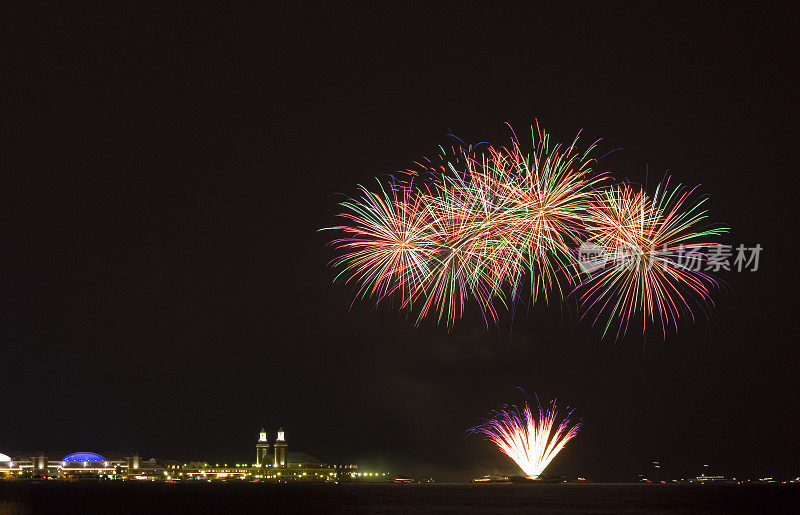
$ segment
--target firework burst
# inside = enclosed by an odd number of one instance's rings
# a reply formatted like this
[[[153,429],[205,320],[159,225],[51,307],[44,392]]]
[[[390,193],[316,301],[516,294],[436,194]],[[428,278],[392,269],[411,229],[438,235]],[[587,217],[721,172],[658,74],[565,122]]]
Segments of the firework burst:
[[[693,319],[693,308],[710,302],[710,290],[718,284],[715,278],[701,270],[708,261],[708,255],[721,246],[714,238],[727,231],[726,227],[705,227],[707,212],[704,208],[705,199],[692,200],[693,191],[680,185],[671,188],[668,178],[651,197],[639,189],[627,184],[612,186],[598,191],[588,210],[586,228],[592,243],[606,262],[602,267],[587,276],[580,288],[580,298],[588,313],[597,312],[596,320],[605,319],[604,335],[614,323],[618,323],[617,336],[625,334],[632,318],[638,314],[642,316],[644,330],[649,321],[660,326],[664,335],[668,326],[676,327],[681,316]]]
[[[537,126],[532,153],[526,156],[515,138],[510,147],[497,149],[489,147],[479,153],[471,147],[445,152],[441,160],[431,161],[428,170],[414,170],[418,183],[427,183],[425,188],[395,181],[378,195],[362,188],[361,197],[343,202],[345,224],[333,228],[345,232],[345,237],[333,241],[333,246],[345,252],[332,262],[340,271],[337,276],[359,284],[358,297],[384,298],[397,295],[402,307],[417,310],[419,320],[431,316],[450,325],[463,316],[467,301],[475,300],[486,320],[497,320],[496,304],[506,306],[506,298],[517,298],[524,277],[528,274],[532,299],[557,287],[560,293],[562,280],[571,281],[577,261],[573,249],[580,240],[581,228],[580,220],[592,189],[603,177],[592,173],[589,155],[594,145],[580,154],[577,150],[578,137],[569,145],[550,145],[549,136]]]
[[[538,477],[570,440],[577,436],[581,423],[570,425],[569,417],[572,412],[568,412],[566,417],[556,426],[558,415],[555,400],[550,403],[550,408],[546,410],[539,406],[537,417],[526,403],[521,410],[514,407],[507,407],[497,412],[494,417],[483,424],[470,429],[468,432],[482,435],[492,442],[518,465],[528,477],[534,479]]]
[[[595,160],[589,157],[597,142],[581,153],[577,150],[578,134],[570,145],[557,144],[551,148],[549,137],[536,123],[536,132],[531,134],[535,143],[533,153],[525,156],[516,138],[510,147],[494,152],[494,179],[508,207],[505,239],[520,258],[514,283],[515,289],[520,282],[522,274],[526,273],[530,282],[530,291],[533,298],[542,293],[547,301],[548,292],[555,289],[562,294],[561,281],[571,282],[571,272],[576,266],[574,249],[583,237],[583,225],[586,214],[586,208],[595,188],[604,180],[604,174],[593,173],[591,166]]]
[[[585,313],[604,325],[604,336],[617,323],[617,337],[626,333],[631,320],[641,314],[644,325],[657,324],[666,337],[666,327],[676,326],[680,318],[693,318],[693,308],[710,304],[710,292],[717,280],[696,268],[719,246],[714,237],[726,231],[725,227],[705,228],[705,200],[692,200],[692,190],[664,182],[652,196],[628,184],[607,184],[608,175],[593,171],[591,154],[597,142],[580,151],[577,137],[569,144],[551,144],[549,136],[537,124],[532,130],[533,147],[526,153],[514,134],[509,147],[453,147],[442,151],[440,158],[419,162],[399,179],[380,184],[378,193],[361,186],[359,196],[342,202],[342,225],[333,228],[345,234],[331,243],[341,253],[331,262],[338,271],[336,278],[357,285],[356,298],[386,299],[415,314],[418,322],[428,317],[450,326],[463,316],[470,301],[478,307],[487,324],[498,321],[498,307],[512,307],[529,293],[531,302],[575,294]],[[589,242],[605,260],[604,266],[590,274],[581,268],[577,248]]]
[[[429,267],[434,251],[439,247],[431,228],[433,221],[420,192],[409,185],[391,184],[388,189],[381,186],[380,195],[361,187],[361,198],[347,200],[341,204],[348,210],[339,215],[349,223],[334,228],[342,231],[347,237],[333,240],[333,246],[344,252],[334,260],[333,265],[341,269],[337,277],[346,277],[347,282],[353,281],[359,285],[357,297],[374,297],[378,301],[396,294],[403,305],[408,304],[421,283],[430,273]]]

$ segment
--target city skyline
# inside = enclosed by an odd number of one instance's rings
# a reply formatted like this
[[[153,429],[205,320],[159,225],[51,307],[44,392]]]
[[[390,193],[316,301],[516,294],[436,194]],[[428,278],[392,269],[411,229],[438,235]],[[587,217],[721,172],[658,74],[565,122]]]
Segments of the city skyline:
[[[322,482],[387,480],[387,472],[359,472],[357,464],[328,464],[305,452],[289,452],[285,432],[279,428],[275,434],[273,454],[269,454],[267,433],[262,427],[255,445],[256,458],[254,463],[243,461],[216,463],[212,464],[202,459],[183,460],[150,458],[145,460],[137,453],[79,451],[66,454],[57,451],[32,453],[16,452],[9,454],[0,452],[0,480],[65,480],[69,481],[90,480],[137,480],[174,482],[179,481],[242,480],[265,482],[307,481]]]

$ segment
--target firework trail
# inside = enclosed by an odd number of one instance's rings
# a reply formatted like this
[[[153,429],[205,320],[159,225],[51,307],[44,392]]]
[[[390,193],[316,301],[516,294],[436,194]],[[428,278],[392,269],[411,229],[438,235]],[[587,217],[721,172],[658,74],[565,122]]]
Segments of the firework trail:
[[[706,227],[702,225],[708,216],[704,206],[706,199],[692,200],[692,191],[680,185],[671,188],[669,178],[658,186],[652,197],[628,184],[616,185],[598,191],[588,210],[586,229],[592,243],[606,260],[604,265],[584,279],[579,289],[581,301],[587,313],[596,312],[596,322],[601,318],[606,319],[604,334],[617,321],[617,337],[626,332],[634,315],[641,314],[644,331],[649,320],[660,327],[665,337],[668,325],[677,329],[680,316],[693,318],[692,307],[710,302],[710,290],[719,284],[714,278],[701,270],[708,261],[709,254],[721,246],[713,238],[728,231],[726,227]]]
[[[555,399],[546,411],[540,406],[536,417],[526,402],[521,411],[515,407],[508,407],[497,412],[494,417],[481,425],[471,428],[468,432],[485,436],[518,465],[529,478],[536,479],[570,440],[576,436],[581,424],[570,425],[571,410],[561,423],[556,426],[557,412]]]

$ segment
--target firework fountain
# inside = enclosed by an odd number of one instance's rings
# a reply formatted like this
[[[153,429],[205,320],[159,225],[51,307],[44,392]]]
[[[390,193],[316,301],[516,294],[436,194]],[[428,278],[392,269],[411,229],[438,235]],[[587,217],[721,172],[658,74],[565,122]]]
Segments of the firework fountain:
[[[478,426],[471,428],[468,432],[485,436],[517,464],[530,479],[537,479],[568,442],[576,436],[580,427],[580,422],[570,426],[571,410],[559,425],[555,426],[558,415],[555,400],[550,403],[550,408],[546,410],[539,406],[537,417],[526,403],[521,410],[514,407],[507,407],[497,412],[493,418]]]

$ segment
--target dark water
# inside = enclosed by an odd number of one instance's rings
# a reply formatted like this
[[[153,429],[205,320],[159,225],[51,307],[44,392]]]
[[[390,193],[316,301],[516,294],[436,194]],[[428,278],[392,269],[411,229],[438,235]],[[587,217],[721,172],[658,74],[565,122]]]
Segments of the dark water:
[[[388,484],[280,484],[220,483],[204,484],[116,483],[40,483],[0,482],[0,514],[21,513],[212,513],[272,512],[289,513],[367,513],[386,512],[467,513],[500,512],[599,513],[793,513],[800,507],[800,484],[712,485],[594,484],[529,485],[525,484],[438,484],[428,485]]]

